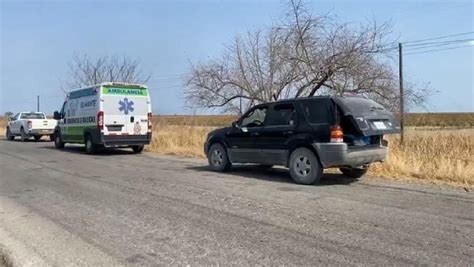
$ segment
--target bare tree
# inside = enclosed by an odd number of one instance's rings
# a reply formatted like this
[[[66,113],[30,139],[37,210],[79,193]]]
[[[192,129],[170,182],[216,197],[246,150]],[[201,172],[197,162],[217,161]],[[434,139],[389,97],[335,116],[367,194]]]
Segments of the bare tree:
[[[245,105],[249,106],[257,102],[262,102],[288,97],[286,89],[300,77],[294,62],[290,60],[289,44],[282,29],[274,28],[264,33],[260,31],[248,32],[246,36],[237,36],[231,45],[227,47],[226,52],[221,59],[214,60],[209,62],[191,66],[191,74],[188,82],[189,90],[185,93],[188,100],[201,107],[225,107],[229,110],[236,110],[237,106],[236,100],[245,100]]]
[[[394,101],[398,99],[398,78],[391,56],[395,43],[389,40],[392,25],[388,22],[380,24],[373,20],[361,25],[356,25],[340,22],[329,15],[315,16],[308,12],[301,0],[290,0],[287,19],[279,24],[268,29],[250,32],[244,37],[237,36],[232,45],[228,46],[221,58],[191,66],[191,72],[187,85],[186,98],[191,104],[201,107],[224,107],[224,110],[236,110],[237,100],[243,100],[247,106],[260,102],[292,97],[312,96],[318,94],[353,94],[362,95],[374,99],[391,108]],[[419,103],[425,100],[423,91],[418,91],[413,88],[407,91],[406,97],[413,98],[413,103]]]
[[[75,55],[69,64],[70,76],[68,80],[62,85],[63,89],[69,90],[74,88],[78,88],[101,83],[104,82],[116,82],[139,83],[145,83],[149,80],[150,76],[145,76],[140,68],[140,61],[137,59],[131,59],[127,57],[113,56],[105,56],[93,59],[84,54],[82,55]]]

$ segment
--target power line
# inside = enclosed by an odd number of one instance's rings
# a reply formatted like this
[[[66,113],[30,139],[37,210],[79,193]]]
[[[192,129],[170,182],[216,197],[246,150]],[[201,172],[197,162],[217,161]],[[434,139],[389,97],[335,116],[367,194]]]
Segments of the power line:
[[[439,41],[435,42],[421,43],[411,44],[407,44],[404,46],[413,47],[422,46],[431,45],[447,43],[455,43],[464,42],[473,41],[474,39],[470,38],[471,39],[459,39],[455,40]]]
[[[435,47],[451,45],[456,44],[462,43],[466,43],[473,42],[474,40],[474,39],[467,39],[463,41],[459,41],[445,42],[435,43],[431,45],[427,45],[419,47],[410,47],[405,51],[410,51],[423,49]]]
[[[403,55],[410,55],[421,54],[435,52],[440,51],[451,50],[460,48],[469,47],[474,47],[474,45],[465,45],[461,46],[458,46],[446,48],[440,49],[434,49],[425,51],[409,53]]]
[[[184,74],[180,74],[178,75],[162,76],[151,77],[150,80],[165,80],[185,78],[187,76]]]
[[[455,34],[447,35],[436,37],[424,39],[402,42],[405,44],[411,43],[415,43],[427,41],[436,40],[452,37],[465,35],[474,34],[474,31],[469,32],[459,33]]]
[[[450,45],[458,43],[462,43],[474,41],[474,39],[470,38],[472,39],[463,39],[449,40],[433,42],[423,43],[417,43],[411,44],[411,42],[406,42],[409,44],[401,43],[405,45],[403,46],[408,46],[409,48],[403,50],[408,51],[415,50],[434,47],[441,46]],[[375,51],[369,51],[369,53],[382,53],[393,52],[397,50],[398,50],[398,45],[390,44],[385,45],[379,48]],[[461,35],[462,34],[453,34],[455,35],[450,35],[421,40],[417,41],[419,42],[423,41],[440,39],[445,38]],[[467,33],[462,33],[463,35],[467,34],[474,33],[474,32],[471,32]]]

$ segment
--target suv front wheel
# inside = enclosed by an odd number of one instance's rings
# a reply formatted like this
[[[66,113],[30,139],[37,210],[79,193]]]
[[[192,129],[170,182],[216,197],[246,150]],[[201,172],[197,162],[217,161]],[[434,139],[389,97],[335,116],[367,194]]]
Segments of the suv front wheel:
[[[209,166],[210,166],[212,170],[221,172],[229,170],[231,167],[231,163],[228,158],[226,149],[223,145],[219,143],[212,144],[208,152],[208,158]]]
[[[289,162],[289,168],[290,174],[294,181],[299,184],[303,184],[307,185],[314,184],[319,182],[321,178],[323,173],[323,169],[318,159],[314,153],[310,150],[306,148],[296,148],[291,154]]]

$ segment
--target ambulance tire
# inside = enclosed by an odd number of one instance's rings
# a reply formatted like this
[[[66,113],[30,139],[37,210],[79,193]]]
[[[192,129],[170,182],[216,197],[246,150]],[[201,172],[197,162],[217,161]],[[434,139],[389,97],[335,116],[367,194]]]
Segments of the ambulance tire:
[[[98,151],[99,147],[93,142],[92,137],[90,134],[86,134],[85,137],[85,149],[87,154],[94,154]]]
[[[57,149],[63,149],[65,145],[66,144],[62,141],[60,132],[58,130],[56,133],[55,131],[54,138],[54,144]]]

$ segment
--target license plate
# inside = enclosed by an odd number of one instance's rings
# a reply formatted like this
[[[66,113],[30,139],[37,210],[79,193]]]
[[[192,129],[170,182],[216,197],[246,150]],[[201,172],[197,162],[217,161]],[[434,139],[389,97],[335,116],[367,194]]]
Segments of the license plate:
[[[387,129],[387,128],[384,122],[382,121],[374,121],[373,123],[377,129]]]
[[[47,130],[42,130],[39,132],[46,133],[50,131]]]

